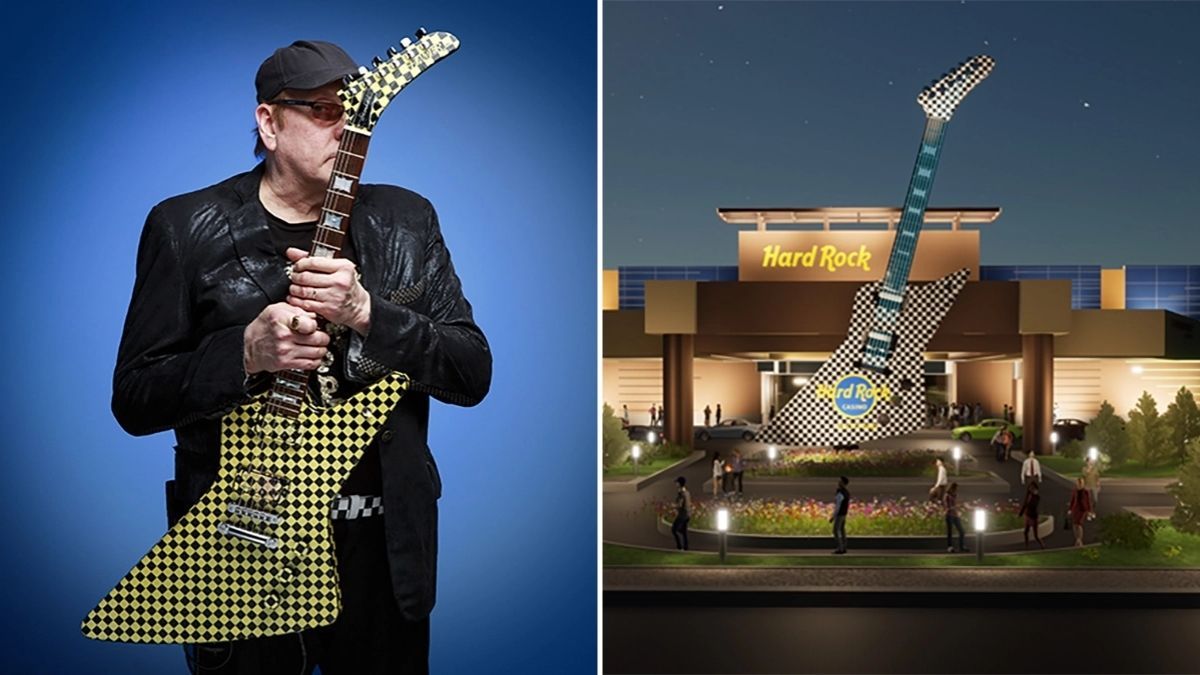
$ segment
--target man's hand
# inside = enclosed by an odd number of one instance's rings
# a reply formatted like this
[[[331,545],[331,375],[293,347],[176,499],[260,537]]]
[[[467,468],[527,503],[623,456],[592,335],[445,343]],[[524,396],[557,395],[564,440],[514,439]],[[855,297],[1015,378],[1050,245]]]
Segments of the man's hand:
[[[244,367],[248,376],[262,371],[275,372],[292,369],[313,370],[320,365],[326,353],[330,338],[328,334],[317,330],[316,315],[282,302],[267,306],[244,330]]]
[[[287,248],[286,255],[293,264],[287,304],[321,316],[332,323],[346,326],[365,336],[370,328],[370,296],[358,281],[356,268],[353,262],[340,258],[310,257],[307,252],[294,248]]]

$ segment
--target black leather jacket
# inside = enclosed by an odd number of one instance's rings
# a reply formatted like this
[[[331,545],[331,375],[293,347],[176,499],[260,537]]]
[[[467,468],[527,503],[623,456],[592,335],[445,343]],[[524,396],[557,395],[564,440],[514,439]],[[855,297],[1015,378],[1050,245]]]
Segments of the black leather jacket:
[[[274,249],[264,211],[256,196],[264,166],[201,190],[169,199],[154,207],[147,218],[138,249],[136,279],[120,345],[114,376],[112,410],[124,430],[138,436],[174,429],[177,442],[172,518],[176,518],[201,497],[216,477],[221,416],[247,400],[243,355],[243,329],[268,305],[285,299],[288,287],[284,261]],[[393,186],[361,184],[350,227],[363,285],[371,297],[371,327],[365,338],[352,333],[343,362],[347,381],[366,383],[393,369],[410,375],[412,387],[376,437],[382,467],[387,544],[395,594],[401,610],[410,619],[424,618],[433,607],[436,572],[436,501],[441,492],[440,478],[427,444],[429,397],[466,407],[480,402],[491,385],[491,354],[485,337],[475,323],[446,249],[432,204],[413,192]]]

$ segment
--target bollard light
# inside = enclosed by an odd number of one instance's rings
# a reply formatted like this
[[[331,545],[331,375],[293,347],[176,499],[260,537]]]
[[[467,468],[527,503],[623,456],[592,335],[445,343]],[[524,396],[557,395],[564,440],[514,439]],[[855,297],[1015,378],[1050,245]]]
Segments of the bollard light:
[[[639,444],[633,444],[631,452],[634,463],[634,471],[635,477],[638,473],[638,463],[641,453],[641,449]]]
[[[974,512],[974,528],[976,532],[976,544],[977,562],[982,562],[983,558],[984,544],[984,533],[987,523],[987,511],[981,508],[977,508]]]
[[[960,463],[962,452],[961,447],[956,445],[952,450],[952,456],[954,460],[955,464],[955,475],[958,476],[960,472]]]
[[[727,532],[729,524],[729,512],[727,508],[720,508],[717,513],[717,527],[719,535],[719,552],[720,562],[724,563],[726,559],[727,547]]]
[[[1088,451],[1088,457],[1092,462],[1097,462],[1099,458],[1099,449],[1095,446],[1091,446]]]
[[[654,431],[650,431],[647,435],[647,440],[650,444],[654,444],[656,442],[657,436]]]
[[[1059,442],[1059,435],[1057,431],[1050,433],[1050,442],[1055,445]]]
[[[777,449],[774,445],[768,447],[768,457],[771,462],[774,462],[777,456]]]

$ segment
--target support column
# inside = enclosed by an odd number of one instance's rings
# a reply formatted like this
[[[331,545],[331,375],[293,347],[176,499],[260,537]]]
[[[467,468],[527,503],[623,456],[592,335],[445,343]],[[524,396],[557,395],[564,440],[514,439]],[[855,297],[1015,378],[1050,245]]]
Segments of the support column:
[[[1022,338],[1022,403],[1023,437],[1022,444],[1025,451],[1040,454],[1051,454],[1050,434],[1052,429],[1053,385],[1053,334],[1024,334]]]
[[[663,339],[663,382],[664,402],[667,412],[664,422],[664,433],[670,442],[692,447],[693,443],[693,382],[694,336],[689,334],[664,334]]]

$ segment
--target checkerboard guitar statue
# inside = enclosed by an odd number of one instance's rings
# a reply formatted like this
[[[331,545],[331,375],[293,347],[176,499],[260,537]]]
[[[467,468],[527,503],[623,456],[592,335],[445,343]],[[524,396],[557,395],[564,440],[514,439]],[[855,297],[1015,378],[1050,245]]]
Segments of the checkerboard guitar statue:
[[[81,627],[85,636],[95,639],[147,643],[208,643],[290,633],[332,623],[340,612],[341,604],[332,537],[331,505],[338,491],[408,387],[408,376],[393,372],[343,402],[323,395],[310,385],[309,373],[300,370],[276,373],[270,390],[227,415],[222,422],[219,472],[212,487],[85,618]],[[373,67],[347,77],[339,94],[348,116],[311,255],[336,256],[347,232],[371,133],[385,107],[413,79],[458,48],[459,40],[449,33],[420,31],[388,51],[388,59],[374,58]]]
[[[967,280],[969,270],[962,269],[931,283],[909,285],[908,280],[941,150],[945,126],[965,96],[992,72],[995,60],[982,54],[965,61],[923,90],[916,99],[928,117],[887,267],[882,280],[865,285],[856,294],[848,336],[827,361],[754,439],[761,442],[795,446],[850,445],[873,439],[903,435],[923,428],[926,416],[923,351]]]

